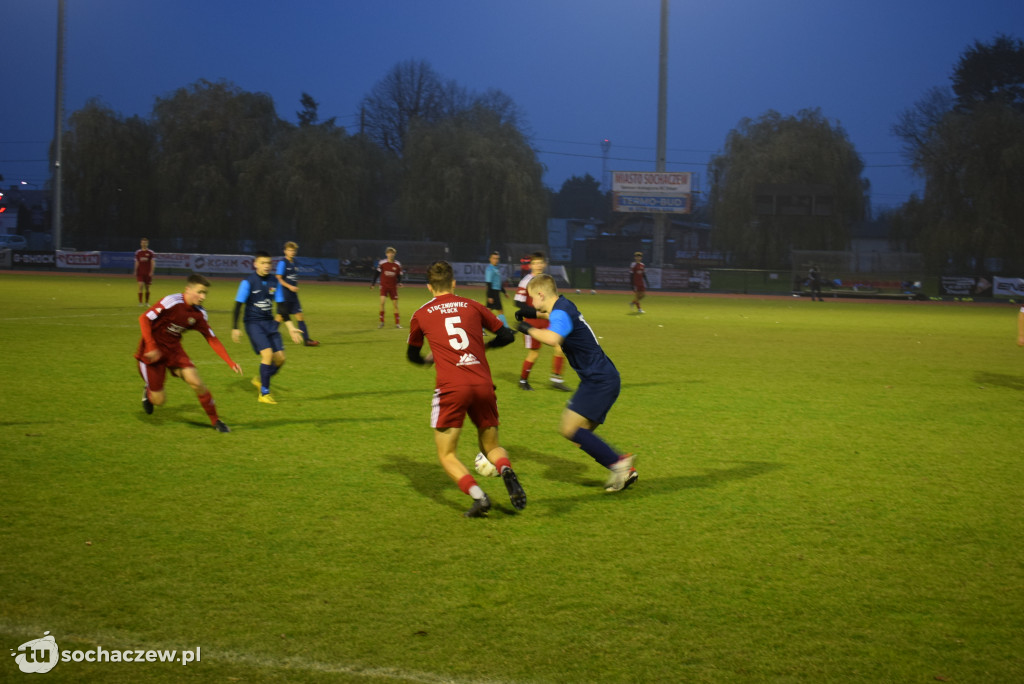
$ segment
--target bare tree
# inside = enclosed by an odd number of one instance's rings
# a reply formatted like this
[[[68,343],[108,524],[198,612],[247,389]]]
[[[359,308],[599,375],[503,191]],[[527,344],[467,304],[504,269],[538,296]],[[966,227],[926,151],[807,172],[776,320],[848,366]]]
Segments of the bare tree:
[[[429,63],[423,60],[408,60],[398,64],[379,81],[373,87],[362,103],[364,132],[381,147],[402,156],[411,123],[415,121],[433,122],[442,117],[446,105],[457,104],[458,90],[444,84]]]

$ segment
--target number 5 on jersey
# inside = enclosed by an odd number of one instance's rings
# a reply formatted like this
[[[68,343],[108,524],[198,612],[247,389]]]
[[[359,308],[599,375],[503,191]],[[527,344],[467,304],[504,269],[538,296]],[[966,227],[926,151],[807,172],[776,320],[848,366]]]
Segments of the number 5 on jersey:
[[[462,328],[457,325],[461,323],[461,317],[457,316],[445,317],[445,327],[447,332],[450,336],[448,341],[450,345],[454,350],[459,351],[466,349],[469,345],[469,339],[467,334]]]

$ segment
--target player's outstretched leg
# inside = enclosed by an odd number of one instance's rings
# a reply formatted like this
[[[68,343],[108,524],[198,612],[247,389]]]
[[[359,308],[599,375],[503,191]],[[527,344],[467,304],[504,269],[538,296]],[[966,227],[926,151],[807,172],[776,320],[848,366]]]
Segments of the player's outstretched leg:
[[[502,478],[512,504],[516,510],[523,510],[526,505],[526,495],[516,475],[512,469],[506,450],[501,447],[495,447],[490,450],[485,460],[493,465],[493,467]],[[483,437],[482,441],[488,438]]]
[[[457,485],[462,492],[472,497],[473,501],[472,507],[464,513],[464,517],[482,517],[491,509],[491,503],[489,499],[470,474],[466,474],[458,478]],[[442,459],[442,465],[447,460],[450,465],[454,460],[454,455],[446,455],[446,459]]]
[[[615,492],[624,490],[637,481],[638,475],[634,466],[635,456],[632,454],[627,454],[620,457],[619,461],[610,467],[611,475],[606,483],[605,490],[609,492]]]
[[[474,499],[471,508],[466,511],[463,515],[468,518],[485,517],[491,507],[491,503],[486,494],[483,494],[482,498]]]
[[[526,506],[527,501],[525,493],[511,467],[505,465],[501,470],[501,475],[509,495],[510,501],[514,508],[518,510],[523,510]]]

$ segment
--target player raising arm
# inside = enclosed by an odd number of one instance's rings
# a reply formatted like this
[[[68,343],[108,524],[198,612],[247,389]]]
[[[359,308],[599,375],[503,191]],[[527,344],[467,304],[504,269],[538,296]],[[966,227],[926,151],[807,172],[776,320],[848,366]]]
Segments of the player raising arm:
[[[526,506],[526,496],[511,466],[507,452],[498,442],[498,414],[494,386],[484,348],[503,347],[514,340],[514,333],[480,303],[454,294],[455,281],[452,267],[447,261],[436,261],[427,270],[427,287],[433,298],[417,310],[411,319],[406,358],[416,364],[435,364],[436,382],[432,403],[431,420],[438,456],[444,470],[473,501],[471,508],[464,513],[465,517],[482,517],[491,507],[490,500],[457,456],[457,445],[466,414],[476,426],[479,449],[497,469],[503,480],[514,508],[521,510]],[[484,346],[482,331],[485,327],[496,336]],[[425,357],[420,356],[424,339],[429,340],[431,352]]]
[[[142,405],[147,414],[153,414],[154,407],[165,404],[164,383],[167,371],[185,381],[195,392],[213,427],[220,432],[231,432],[219,418],[212,394],[203,383],[196,368],[182,348],[181,340],[183,332],[196,329],[235,373],[241,374],[241,367],[233,361],[220,341],[209,326],[206,312],[202,305],[206,298],[210,282],[198,273],[188,277],[184,292],[166,296],[139,317],[142,336],[135,355],[140,373],[145,383]]]
[[[621,383],[617,369],[598,343],[596,336],[573,302],[557,293],[555,282],[551,276],[544,274],[533,278],[528,286],[535,311],[521,310],[515,314],[519,321],[518,330],[538,341],[551,346],[560,344],[571,367],[575,369],[580,379],[579,387],[569,401],[561,417],[560,432],[611,472],[605,488],[610,492],[625,490],[639,478],[633,465],[634,458],[632,454],[621,455],[594,433],[605,420],[620,391]],[[528,321],[538,314],[547,316],[550,325],[545,329],[535,327]]]

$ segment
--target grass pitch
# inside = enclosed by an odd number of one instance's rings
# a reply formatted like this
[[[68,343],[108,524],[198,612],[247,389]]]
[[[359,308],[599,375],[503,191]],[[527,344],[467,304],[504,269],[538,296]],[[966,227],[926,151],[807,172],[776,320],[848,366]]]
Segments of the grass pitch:
[[[377,291],[350,285],[303,283],[301,297],[318,348],[287,347],[288,362],[272,383],[278,406],[257,404],[251,381],[258,364],[247,343],[230,343],[230,313],[237,280],[215,281],[207,305],[212,326],[246,372],[238,379],[194,332],[184,342],[233,433],[217,434],[184,382],[168,380],[168,403],[149,417],[140,410],[141,383],[131,356],[139,336],[133,280],[115,277],[0,274],[5,306],[0,316],[0,469],[0,636],[10,651],[49,630],[61,650],[202,649],[196,664],[59,662],[47,681],[615,682],[884,681],[1016,682],[1024,679],[1024,572],[1020,411],[1024,378],[1013,306],[652,295],[645,316],[629,315],[627,294],[572,295],[623,375],[623,394],[600,433],[621,451],[636,451],[639,483],[619,495],[603,493],[605,472],[556,433],[566,395],[545,388],[550,352],[535,366],[533,394],[516,389],[522,343],[490,353],[506,446],[530,500],[524,512],[513,511],[499,479],[480,479],[496,505],[486,521],[461,518],[469,502],[438,466],[427,418],[434,373],[405,362],[405,331],[376,328]],[[402,289],[403,326],[428,295],[421,286]],[[183,278],[159,278],[155,296],[181,291]],[[13,656],[0,664],[0,681],[21,678]],[[468,466],[477,450],[470,430],[459,447]]]

